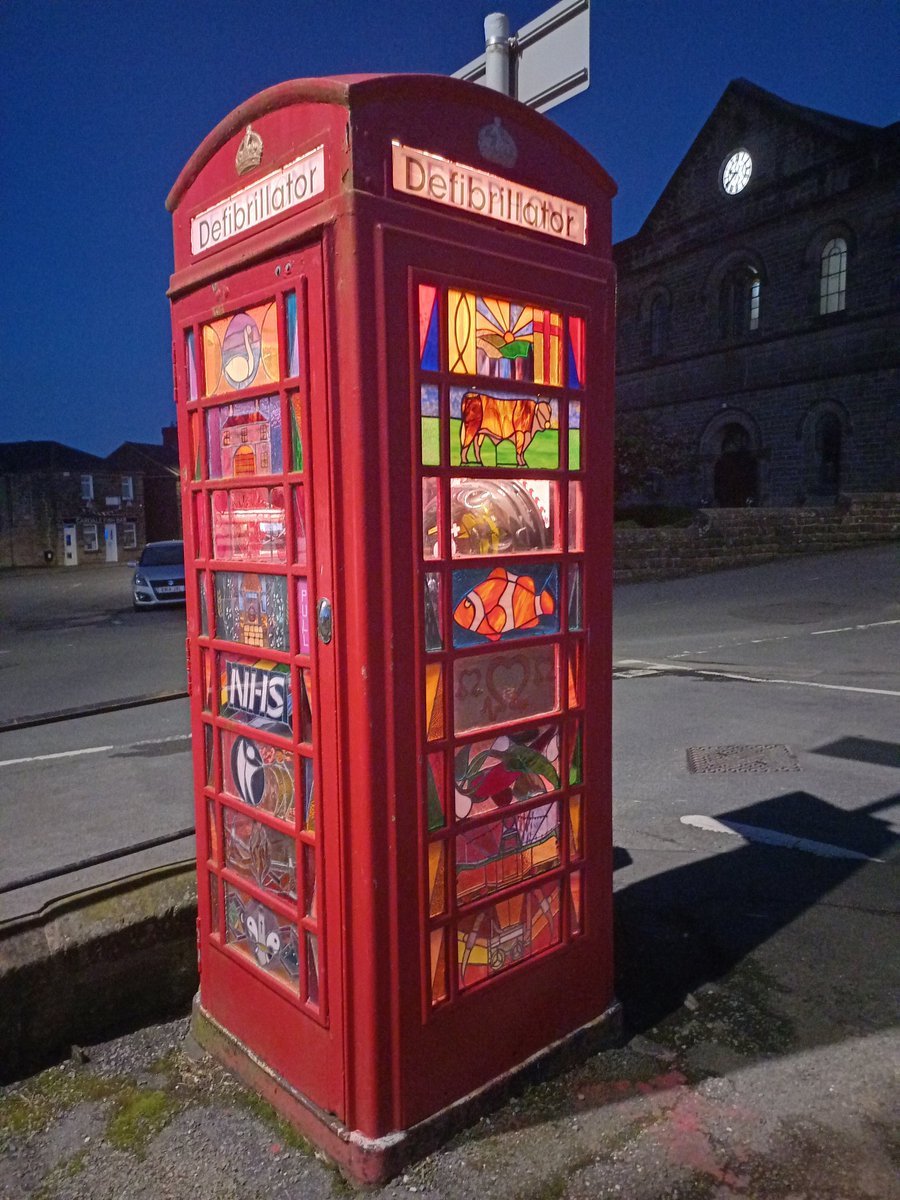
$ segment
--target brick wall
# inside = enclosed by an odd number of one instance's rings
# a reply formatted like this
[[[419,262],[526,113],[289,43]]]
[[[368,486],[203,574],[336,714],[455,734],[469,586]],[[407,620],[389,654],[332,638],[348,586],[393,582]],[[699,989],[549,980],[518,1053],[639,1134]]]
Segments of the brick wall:
[[[872,493],[843,496],[837,505],[822,507],[723,509],[701,509],[690,528],[616,529],[614,541],[614,578],[617,583],[669,578],[755,564],[788,555],[823,552],[900,539],[900,493]]]

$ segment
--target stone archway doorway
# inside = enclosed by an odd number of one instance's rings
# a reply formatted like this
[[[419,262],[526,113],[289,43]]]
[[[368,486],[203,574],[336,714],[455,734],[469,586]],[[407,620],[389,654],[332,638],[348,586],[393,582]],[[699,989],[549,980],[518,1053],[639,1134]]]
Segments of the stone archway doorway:
[[[740,424],[734,422],[726,425],[722,431],[720,451],[715,462],[713,480],[715,501],[721,507],[743,507],[758,502],[759,495],[758,460],[752,449],[752,441],[749,432]]]

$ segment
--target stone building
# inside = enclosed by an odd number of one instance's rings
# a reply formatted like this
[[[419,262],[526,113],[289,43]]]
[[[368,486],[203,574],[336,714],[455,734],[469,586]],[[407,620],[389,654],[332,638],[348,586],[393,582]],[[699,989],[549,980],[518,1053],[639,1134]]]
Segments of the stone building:
[[[162,444],[125,442],[106,458],[106,466],[116,471],[141,477],[144,501],[145,535],[147,542],[182,538],[182,527],[177,430],[174,425],[162,428]]]
[[[145,540],[143,481],[140,472],[121,473],[99,457],[50,440],[0,444],[0,567],[113,563],[133,557]]]
[[[664,501],[727,506],[823,503],[843,492],[900,491],[900,206],[897,199],[900,122],[881,129],[791,104],[743,79],[729,85],[638,233],[615,247],[618,276],[617,421],[625,429],[640,411],[661,440],[684,439],[691,467],[675,479],[649,481],[649,490]]]

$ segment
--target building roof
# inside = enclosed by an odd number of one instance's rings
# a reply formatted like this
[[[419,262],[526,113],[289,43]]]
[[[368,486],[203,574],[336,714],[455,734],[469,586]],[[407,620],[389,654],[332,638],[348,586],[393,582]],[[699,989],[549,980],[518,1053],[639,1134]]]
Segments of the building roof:
[[[107,465],[118,470],[127,469],[143,471],[145,473],[159,473],[160,467],[165,472],[177,475],[179,470],[179,459],[177,447],[161,444],[125,441],[105,459]]]
[[[65,471],[102,471],[106,465],[104,459],[55,441],[26,441],[22,442],[0,443],[0,473],[13,474],[22,474],[40,471],[60,472]]]

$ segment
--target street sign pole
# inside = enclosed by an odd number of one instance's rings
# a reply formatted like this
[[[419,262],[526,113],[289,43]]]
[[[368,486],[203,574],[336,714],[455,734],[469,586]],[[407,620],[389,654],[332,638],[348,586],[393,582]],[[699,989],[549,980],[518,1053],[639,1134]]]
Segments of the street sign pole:
[[[506,14],[494,13],[487,16],[484,21],[485,41],[485,63],[484,86],[506,95],[515,95],[510,89],[510,49],[509,22]]]
[[[490,14],[485,20],[485,52],[454,73],[454,77],[481,84],[511,96],[542,113],[589,87],[589,28],[590,0],[561,0],[510,37],[508,16],[501,13]]]

